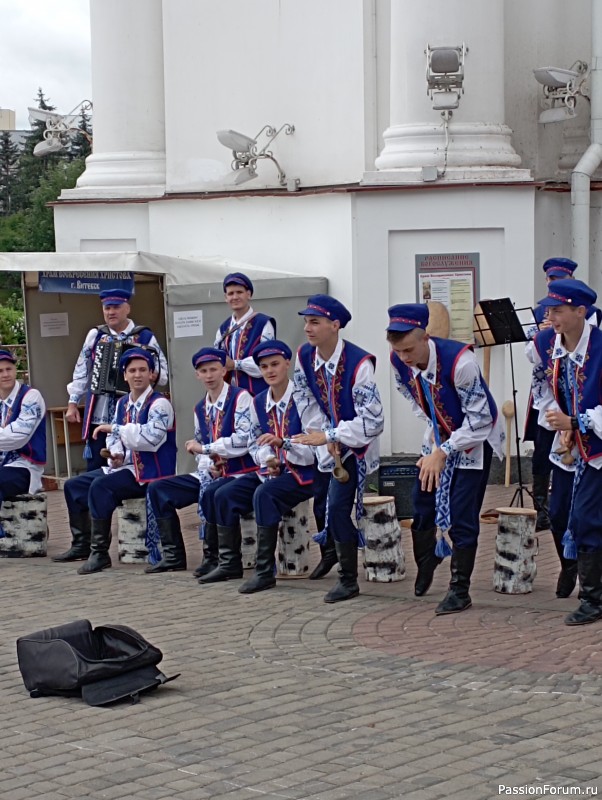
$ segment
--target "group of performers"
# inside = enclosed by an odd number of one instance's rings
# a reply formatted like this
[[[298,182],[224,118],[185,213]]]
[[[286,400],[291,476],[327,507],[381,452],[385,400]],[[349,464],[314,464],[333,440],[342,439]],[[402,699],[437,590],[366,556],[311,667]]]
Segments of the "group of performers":
[[[95,573],[110,567],[111,519],[116,506],[125,498],[147,498],[149,574],[187,569],[187,558],[177,510],[195,504],[200,512],[203,561],[192,573],[201,585],[243,578],[240,517],[254,510],[257,527],[257,560],[254,575],[237,588],[243,594],[275,587],[275,555],[279,522],[286,511],[313,496],[322,558],[309,579],[320,579],[338,563],[339,580],[323,599],[330,604],[358,596],[358,547],[366,476],[377,469],[384,414],[375,376],[376,357],[340,336],[352,316],[342,303],[329,295],[313,295],[301,311],[307,342],[297,350],[292,380],[289,376],[293,354],[287,343],[276,338],[276,321],[252,310],[253,283],[245,274],[233,272],[224,279],[225,300],[233,313],[218,329],[213,347],[203,347],[192,356],[192,366],[203,390],[194,410],[194,436],[184,446],[197,460],[194,473],[176,476],[175,417],[170,401],[154,388],[167,382],[167,362],[152,331],[130,320],[130,293],[117,289],[101,292],[105,324],[89,330],[69,387],[68,420],[80,421],[79,402],[85,400],[83,425],[88,471],[66,481],[64,489],[72,540],[68,550],[52,559],[59,562],[81,561],[79,574]],[[415,595],[425,595],[449,546],[442,532],[452,540],[449,590],[435,610],[438,615],[457,613],[471,607],[469,589],[477,551],[480,512],[493,455],[502,458],[503,433],[497,409],[471,346],[428,335],[429,306],[415,303],[391,306],[386,334],[397,388],[426,426],[413,494],[412,545],[417,568]],[[551,259],[544,264],[549,290],[537,309],[538,323],[526,352],[533,365],[532,400],[537,458],[546,447],[553,475],[549,509],[543,479],[533,479],[537,509],[547,515],[562,565],[557,596],[569,597],[579,576],[580,607],[566,618],[567,625],[586,624],[602,618],[602,512],[596,496],[602,464],[602,333],[596,325],[595,292],[571,276],[577,265],[567,259]],[[45,457],[45,406],[39,392],[17,381],[14,356],[0,348],[1,453],[0,500],[40,488]],[[122,343],[119,368],[130,391],[120,396],[91,387],[101,348],[107,343]],[[337,481],[335,465],[344,467],[349,480]]]

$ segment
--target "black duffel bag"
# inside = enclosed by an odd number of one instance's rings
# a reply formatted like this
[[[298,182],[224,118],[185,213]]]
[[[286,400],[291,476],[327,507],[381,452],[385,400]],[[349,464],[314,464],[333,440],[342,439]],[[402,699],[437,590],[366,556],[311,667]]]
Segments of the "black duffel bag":
[[[18,663],[25,686],[32,698],[49,695],[80,696],[91,705],[101,705],[128,697],[136,702],[141,691],[149,690],[178,676],[167,678],[156,667],[163,657],[162,652],[136,631],[124,625],[105,625],[94,628],[88,620],[78,620],[54,628],[50,628],[20,637],[17,641]]]

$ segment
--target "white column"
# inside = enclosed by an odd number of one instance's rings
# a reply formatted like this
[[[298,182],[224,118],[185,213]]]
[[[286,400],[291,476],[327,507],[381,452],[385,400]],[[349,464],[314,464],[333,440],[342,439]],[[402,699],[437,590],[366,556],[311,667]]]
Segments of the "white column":
[[[90,0],[92,43],[93,129],[93,154],[86,160],[86,168],[74,190],[62,192],[61,199],[157,197],[165,193],[165,118],[162,13],[162,0]]]
[[[529,171],[519,169],[520,158],[511,145],[511,130],[504,122],[504,0],[391,0],[391,124],[384,134],[385,146],[375,163],[377,171],[365,174],[364,183],[405,183],[423,181],[422,167],[437,166],[440,181],[530,180]],[[445,124],[440,112],[434,110],[427,92],[425,51],[427,46],[461,46],[463,42],[468,48],[465,63],[464,93],[461,97],[459,108],[453,111],[448,124],[447,149]]]

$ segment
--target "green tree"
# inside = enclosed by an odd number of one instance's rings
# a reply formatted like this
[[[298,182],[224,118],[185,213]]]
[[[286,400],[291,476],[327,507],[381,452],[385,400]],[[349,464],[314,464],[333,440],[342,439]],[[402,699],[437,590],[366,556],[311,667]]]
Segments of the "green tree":
[[[4,217],[0,215],[0,252],[19,252],[26,249],[25,239],[26,229],[26,214],[23,210]],[[0,278],[4,275],[0,272]],[[5,275],[11,273],[3,273]]]
[[[0,215],[5,216],[11,213],[13,188],[17,178],[18,165],[20,154],[20,148],[12,139],[10,131],[2,131],[0,134]]]
[[[14,186],[12,200],[12,208],[16,211],[25,209],[29,207],[32,195],[39,185],[43,177],[58,163],[65,160],[65,154],[57,154],[40,158],[33,155],[34,147],[43,140],[46,127],[45,122],[35,121],[32,124],[31,132],[27,134],[19,162],[18,178]],[[37,107],[42,110],[52,111],[56,108],[51,105],[40,88],[37,95]]]
[[[69,159],[76,159],[80,158],[85,159],[92,151],[91,141],[92,137],[91,115],[87,112],[86,107],[82,107],[80,114],[78,125],[78,132],[72,136],[69,152]]]
[[[32,192],[30,206],[25,214],[24,250],[29,251],[42,252],[55,251],[55,237],[53,219],[53,209],[47,205],[56,200],[63,189],[74,187],[85,166],[83,159],[78,159],[68,163],[64,162],[53,165],[41,179],[39,186]]]

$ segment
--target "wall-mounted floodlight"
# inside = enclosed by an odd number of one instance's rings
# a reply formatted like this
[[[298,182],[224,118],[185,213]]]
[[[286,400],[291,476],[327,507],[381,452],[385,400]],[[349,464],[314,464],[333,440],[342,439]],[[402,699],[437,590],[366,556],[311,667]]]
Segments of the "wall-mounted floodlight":
[[[231,129],[217,131],[217,137],[220,143],[232,151],[233,159],[231,167],[235,176],[225,181],[234,185],[238,185],[258,177],[257,164],[258,160],[267,159],[274,163],[278,171],[278,181],[281,186],[287,186],[287,179],[285,173],[271,151],[267,149],[279,134],[284,131],[285,135],[290,135],[294,133],[295,129],[294,125],[286,123],[278,129],[270,125],[265,125],[254,138],[247,135]],[[261,149],[258,142],[262,135],[267,138]]]
[[[464,92],[463,84],[464,80],[464,67],[465,57],[468,49],[464,43],[458,46],[446,46],[432,47],[428,43],[425,52],[427,59],[426,75],[427,85],[427,92],[433,103],[433,109],[442,112],[442,116],[449,118],[452,110],[458,108],[461,96]]]
[[[584,85],[588,75],[588,64],[582,61],[577,61],[568,69],[550,66],[533,70],[535,79],[543,86],[544,99],[551,101],[551,105],[540,113],[538,121],[542,124],[561,122],[576,116],[577,96],[587,96],[584,91]]]
[[[91,137],[77,127],[79,115],[73,112],[80,111],[91,111],[93,107],[91,101],[83,100],[71,110],[68,114],[62,115],[54,111],[48,111],[37,108],[28,108],[30,123],[37,122],[43,122],[46,126],[43,136],[43,140],[34,147],[33,156],[42,157],[57,153],[68,147],[71,137],[75,133],[81,133],[91,142]]]

